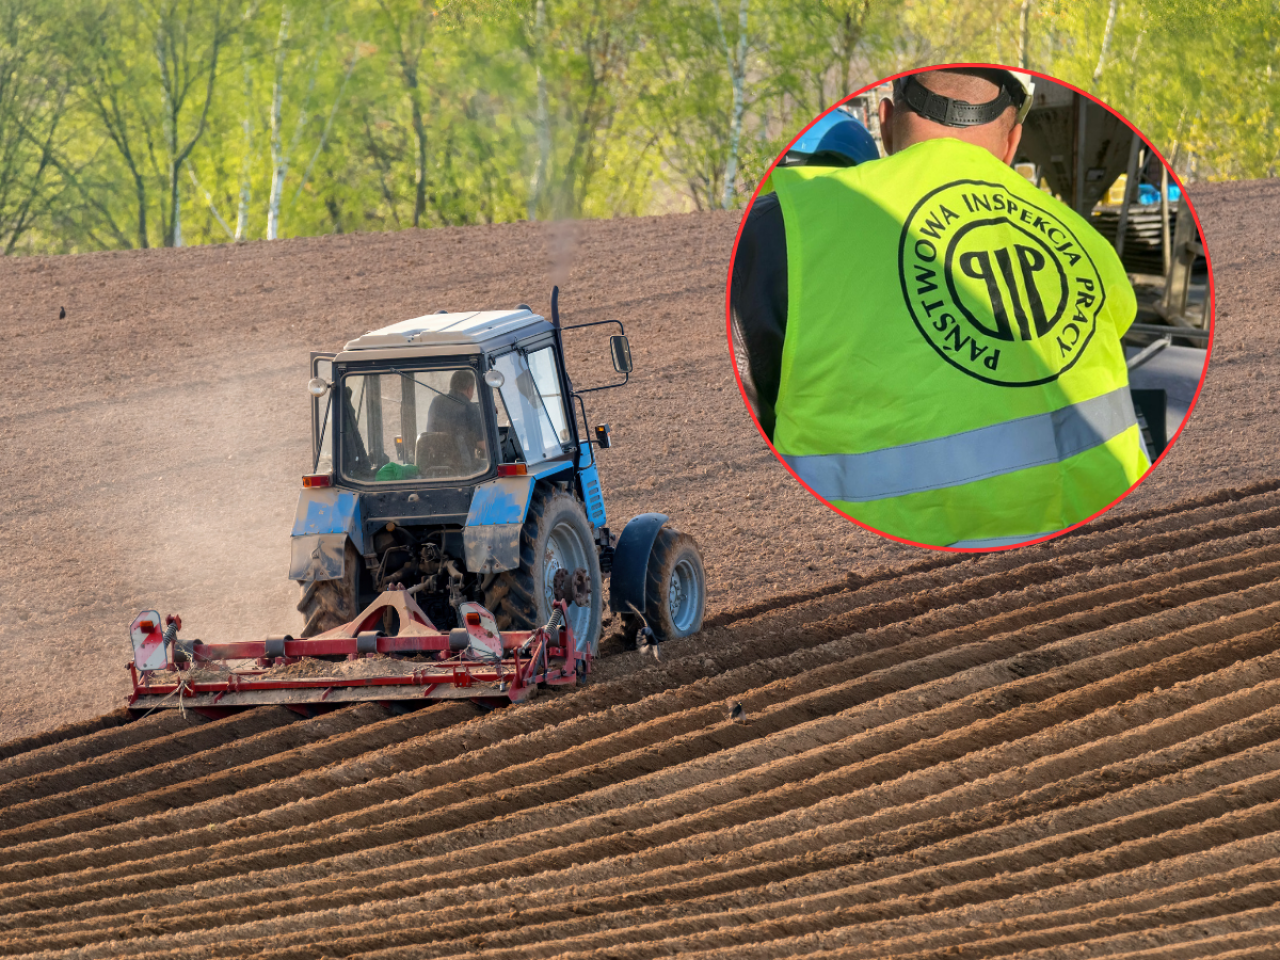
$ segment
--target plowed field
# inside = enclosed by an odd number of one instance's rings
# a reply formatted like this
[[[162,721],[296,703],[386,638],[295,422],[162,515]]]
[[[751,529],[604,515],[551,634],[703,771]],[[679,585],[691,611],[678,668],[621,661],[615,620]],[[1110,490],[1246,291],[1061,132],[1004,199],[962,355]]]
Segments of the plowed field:
[[[702,636],[664,646],[660,663],[636,652],[607,657],[586,687],[483,716],[469,704],[436,705],[396,718],[369,704],[306,720],[273,708],[203,723],[168,712],[122,726],[112,717],[6,746],[0,765],[0,952],[55,957],[613,957],[1262,957],[1280,938],[1280,513],[1280,481],[1106,520],[1049,546],[968,558],[941,556],[717,615]],[[745,706],[744,723],[727,719],[727,700]]]
[[[746,415],[734,382],[724,332],[724,288],[738,215],[712,214],[558,224],[515,224],[40,258],[0,258],[0,632],[0,742],[99,716],[121,703],[128,688],[126,625],[141,608],[182,613],[188,636],[211,641],[241,640],[297,631],[296,586],[287,579],[288,539],[302,473],[310,468],[306,354],[335,348],[372,327],[437,310],[529,304],[546,312],[552,283],[559,282],[566,322],[622,319],[631,338],[637,368],[628,387],[587,395],[591,423],[611,423],[615,445],[601,458],[605,501],[614,530],[636,513],[659,509],[697,538],[706,559],[711,612],[773,599],[841,578],[919,559],[920,552],[858,529],[807,495],[778,464]],[[1217,275],[1219,320],[1209,378],[1188,427],[1158,469],[1117,510],[1128,513],[1280,475],[1275,289],[1280,289],[1280,181],[1196,185],[1194,193]],[[607,381],[612,372],[604,342],[585,331],[567,336],[571,372],[579,387]]]
[[[791,482],[753,431],[735,392],[723,335],[723,282],[737,219],[727,213],[551,227],[529,224],[48,259],[0,259],[0,334],[0,471],[0,955],[53,957],[576,957],[1125,958],[1272,957],[1280,934],[1280,478],[1280,420],[1274,412],[1280,182],[1202,186],[1195,193],[1217,277],[1219,321],[1209,379],[1186,432],[1155,474],[1108,516],[1050,545],[981,556],[935,555],[879,540],[830,513]],[[599,660],[589,685],[491,714],[460,702],[393,717],[371,703],[308,719],[270,708],[210,722],[166,712],[124,722],[125,624],[144,605],[182,612],[191,636],[247,640],[295,628],[294,587],[283,577],[297,478],[307,467],[305,356],[386,322],[440,309],[529,303],[544,311],[553,280],[571,320],[623,319],[639,366],[629,389],[592,395],[591,418],[615,429],[603,477],[612,524],[660,508],[701,542],[711,583],[708,629],[652,658],[620,651]],[[601,343],[569,344],[575,383],[608,368]],[[745,706],[745,723],[728,719],[727,702]]]

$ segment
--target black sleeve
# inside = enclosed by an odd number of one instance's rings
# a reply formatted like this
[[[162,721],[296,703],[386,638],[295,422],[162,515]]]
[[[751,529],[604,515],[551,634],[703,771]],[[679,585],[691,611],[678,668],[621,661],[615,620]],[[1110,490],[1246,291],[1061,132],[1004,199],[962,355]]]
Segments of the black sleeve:
[[[730,302],[734,352],[746,390],[765,433],[772,441],[787,315],[788,294],[785,228],[780,204],[776,195],[768,194],[756,199],[748,213],[732,267]]]

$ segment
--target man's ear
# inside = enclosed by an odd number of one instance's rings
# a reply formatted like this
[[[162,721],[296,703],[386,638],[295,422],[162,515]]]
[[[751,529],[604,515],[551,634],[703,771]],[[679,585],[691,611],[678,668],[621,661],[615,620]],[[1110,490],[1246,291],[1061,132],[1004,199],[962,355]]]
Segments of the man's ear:
[[[1005,153],[1002,161],[1007,165],[1012,165],[1015,156],[1023,133],[1023,125],[1019,123],[1015,123],[1007,136]]]
[[[892,125],[894,110],[894,106],[891,98],[882,98],[878,107],[878,114],[880,126],[880,132],[886,156],[893,152],[893,134]]]

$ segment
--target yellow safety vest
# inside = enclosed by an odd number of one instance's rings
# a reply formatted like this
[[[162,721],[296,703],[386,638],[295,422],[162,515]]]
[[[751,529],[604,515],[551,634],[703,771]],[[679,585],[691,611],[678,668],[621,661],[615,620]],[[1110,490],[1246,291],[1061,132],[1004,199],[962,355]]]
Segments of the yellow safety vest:
[[[888,158],[844,169],[781,168],[771,175],[786,225],[789,297],[774,441],[779,453],[811,489],[855,520],[895,537],[931,545],[989,546],[1022,541],[1066,528],[1105,508],[1150,468],[1132,405],[1121,338],[1136,313],[1136,298],[1114,249],[1079,216],[979,147],[948,138],[919,142]]]

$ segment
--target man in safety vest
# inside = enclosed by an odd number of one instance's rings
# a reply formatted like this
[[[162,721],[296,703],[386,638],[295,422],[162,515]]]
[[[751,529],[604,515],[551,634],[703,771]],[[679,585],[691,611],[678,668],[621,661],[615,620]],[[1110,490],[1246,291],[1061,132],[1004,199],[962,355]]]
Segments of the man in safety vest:
[[[770,179],[786,232],[781,245],[744,230],[731,289],[735,328],[743,332],[751,375],[765,367],[759,329],[784,330],[775,384],[754,381],[762,402],[773,399],[772,441],[779,454],[813,491],[853,518],[883,533],[922,544],[967,547],[1001,546],[1038,538],[1080,522],[1121,496],[1149,467],[1131,400],[1121,337],[1136,314],[1136,299],[1115,250],[1077,214],[1010,169],[1031,99],[1030,80],[1000,69],[948,69],[909,76],[897,82],[893,99],[880,104],[881,130],[888,158],[843,169],[777,168]],[[760,269],[777,276],[780,253],[785,292],[765,298],[740,296]]]

